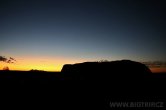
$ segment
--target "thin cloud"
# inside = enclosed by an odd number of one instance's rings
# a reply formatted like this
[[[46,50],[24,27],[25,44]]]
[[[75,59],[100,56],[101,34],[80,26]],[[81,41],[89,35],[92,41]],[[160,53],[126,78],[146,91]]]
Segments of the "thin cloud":
[[[143,64],[144,64],[151,68],[159,68],[163,67],[166,68],[166,61],[154,61],[152,62],[143,62]]]

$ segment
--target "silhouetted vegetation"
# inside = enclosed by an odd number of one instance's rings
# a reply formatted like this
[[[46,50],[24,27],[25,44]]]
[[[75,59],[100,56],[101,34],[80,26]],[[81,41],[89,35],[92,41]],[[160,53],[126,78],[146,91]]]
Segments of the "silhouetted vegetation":
[[[16,59],[12,58],[13,57],[7,58],[4,56],[0,56],[0,61],[8,63],[12,63],[16,62]]]
[[[9,71],[9,67],[7,66],[6,66],[2,68],[4,69],[2,70]]]

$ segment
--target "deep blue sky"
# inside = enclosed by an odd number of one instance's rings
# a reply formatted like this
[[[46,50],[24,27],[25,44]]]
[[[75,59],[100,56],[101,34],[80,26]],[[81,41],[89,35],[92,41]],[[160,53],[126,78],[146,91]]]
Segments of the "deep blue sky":
[[[13,57],[32,56],[46,56],[55,57],[60,56],[64,58],[92,60],[92,61],[97,60],[105,59],[110,60],[125,59],[129,59],[134,60],[143,61],[166,60],[166,15],[165,11],[166,9],[166,5],[164,1],[158,0],[1,0],[0,5],[0,55],[9,55]]]

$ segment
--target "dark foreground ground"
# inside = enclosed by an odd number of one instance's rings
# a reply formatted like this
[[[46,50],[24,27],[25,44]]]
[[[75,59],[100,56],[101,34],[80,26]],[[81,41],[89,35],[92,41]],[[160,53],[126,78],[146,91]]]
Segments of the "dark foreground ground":
[[[33,109],[72,109],[70,110],[77,109],[77,110],[84,109],[99,109],[103,110],[106,109],[110,110],[115,109],[133,109],[133,107],[111,107],[109,103],[120,102],[124,103],[129,102],[145,102],[143,103],[150,102],[154,104],[150,107],[143,108],[138,105],[136,109],[162,109],[166,108],[166,99],[165,95],[166,93],[165,89],[166,79],[166,74],[162,73],[163,74],[152,74],[147,77],[141,78],[133,78],[135,79],[124,77],[126,78],[113,78],[109,81],[101,80],[78,80],[66,79],[61,72],[53,72],[31,71],[26,72],[22,71],[0,71],[0,83],[1,87],[0,92],[1,90],[0,101],[1,99],[0,107],[9,108],[7,107],[26,109],[24,108]]]

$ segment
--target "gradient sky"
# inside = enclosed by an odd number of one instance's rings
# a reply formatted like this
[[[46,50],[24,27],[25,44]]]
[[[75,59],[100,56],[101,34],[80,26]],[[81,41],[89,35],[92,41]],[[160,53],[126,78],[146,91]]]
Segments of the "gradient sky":
[[[3,66],[8,65],[10,69],[21,70],[26,70],[35,69],[55,71],[56,70],[60,70],[63,64],[68,63],[74,63],[86,61],[111,60],[129,59],[139,61],[166,61],[166,12],[166,5],[164,0],[0,0],[0,55],[9,57],[13,57],[18,61],[14,64],[8,64],[0,62],[0,70]]]

